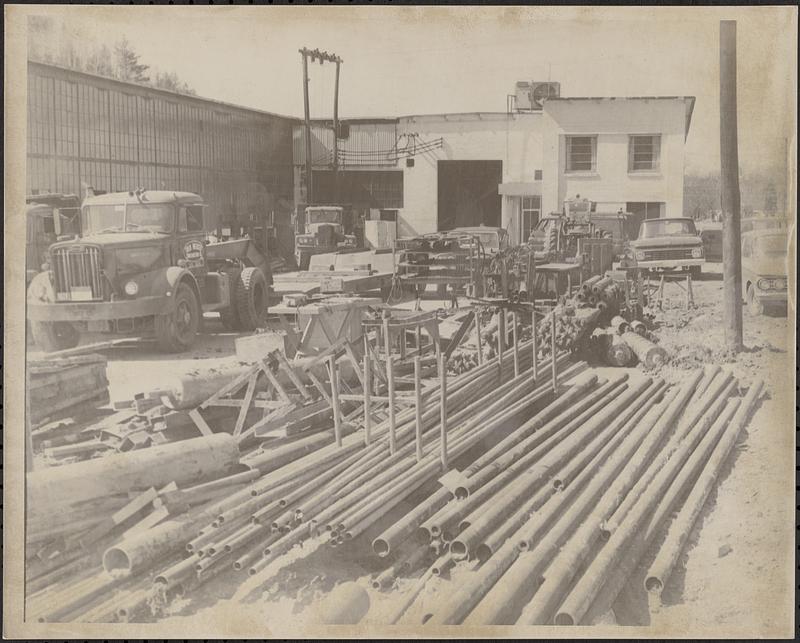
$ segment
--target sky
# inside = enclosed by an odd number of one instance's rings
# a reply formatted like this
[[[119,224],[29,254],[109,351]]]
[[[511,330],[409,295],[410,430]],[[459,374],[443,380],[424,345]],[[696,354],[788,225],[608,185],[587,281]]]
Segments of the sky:
[[[506,98],[518,80],[551,80],[561,82],[561,96],[609,96],[690,95],[697,99],[686,149],[686,172],[709,173],[719,169],[719,19],[737,19],[739,154],[743,171],[783,170],[786,138],[794,136],[796,97],[796,11],[793,7],[649,8],[356,7],[128,7],[31,7],[31,13],[50,12],[61,17],[68,29],[86,41],[111,44],[125,36],[134,46],[144,64],[177,74],[204,97],[301,118],[303,111],[301,57],[297,50],[303,46],[335,52],[342,58],[339,116],[357,117],[506,110]],[[312,118],[330,118],[332,114],[334,64],[311,65],[310,104]]]

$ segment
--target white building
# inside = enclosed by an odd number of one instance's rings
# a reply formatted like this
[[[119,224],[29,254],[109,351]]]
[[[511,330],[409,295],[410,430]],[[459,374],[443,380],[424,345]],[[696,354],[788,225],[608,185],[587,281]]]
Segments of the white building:
[[[338,195],[334,189],[332,123],[312,123],[312,150],[315,202],[340,202],[387,211],[383,216],[397,216],[399,237],[483,223],[507,228],[514,242],[524,241],[541,213],[561,210],[563,201],[578,194],[599,204],[598,210],[633,212],[632,230],[642,218],[682,215],[684,150],[694,104],[694,97],[570,98],[551,97],[541,103],[541,110],[482,113],[422,115],[385,119],[344,120],[338,141]],[[304,165],[304,126],[294,128],[295,202],[305,204]]]

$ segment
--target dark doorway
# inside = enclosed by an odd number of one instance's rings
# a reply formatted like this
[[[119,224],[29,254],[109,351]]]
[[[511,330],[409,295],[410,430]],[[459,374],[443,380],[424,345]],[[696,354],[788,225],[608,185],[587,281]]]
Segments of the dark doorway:
[[[501,197],[498,191],[498,186],[502,181],[502,161],[438,161],[438,230],[448,230],[458,227],[483,225],[492,226],[500,226],[501,216]]]
[[[626,233],[629,239],[637,239],[638,233],[641,222],[646,219],[657,218],[661,217],[662,209],[664,205],[662,202],[626,202],[626,212],[633,214],[626,222]]]

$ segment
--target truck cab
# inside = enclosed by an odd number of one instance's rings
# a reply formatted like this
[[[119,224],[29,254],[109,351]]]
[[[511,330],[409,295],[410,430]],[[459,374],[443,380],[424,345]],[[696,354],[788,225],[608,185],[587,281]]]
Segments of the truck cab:
[[[80,237],[50,245],[44,271],[33,278],[28,291],[28,315],[34,340],[46,350],[58,350],[76,345],[81,332],[100,332],[121,335],[154,333],[162,350],[179,351],[190,347],[199,331],[203,311],[218,311],[234,325],[252,330],[265,314],[269,293],[269,268],[265,259],[244,240],[208,245],[204,220],[205,203],[199,195],[184,192],[138,190],[134,192],[106,194],[86,197],[82,205]]]
[[[346,233],[344,225],[344,208],[339,206],[309,206],[304,210],[305,221],[295,238],[295,258],[299,269],[304,270],[308,268],[311,256],[343,249],[355,249],[357,243],[355,235]]]
[[[694,277],[700,274],[705,258],[703,243],[692,218],[675,217],[677,218],[664,218],[646,219],[641,224],[637,239],[629,242],[638,268],[651,270],[689,270]]]
[[[48,249],[59,237],[78,234],[80,226],[80,202],[78,196],[71,194],[37,194],[26,197],[26,286],[41,269],[41,265],[46,262]]]

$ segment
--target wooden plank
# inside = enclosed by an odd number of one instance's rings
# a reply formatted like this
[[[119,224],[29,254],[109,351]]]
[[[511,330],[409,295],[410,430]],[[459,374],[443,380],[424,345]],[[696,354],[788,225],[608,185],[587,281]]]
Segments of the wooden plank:
[[[362,391],[365,385],[363,375],[361,369],[361,364],[360,364],[353,347],[350,342],[346,342],[344,346],[345,347],[345,351],[350,360],[352,364],[359,381]]]
[[[122,347],[127,344],[134,345],[148,341],[142,337],[133,337],[131,338],[123,338],[95,343],[63,350],[45,353],[45,359],[49,360],[86,354],[101,350],[105,350],[117,347]]]
[[[199,409],[194,409],[189,412],[189,416],[191,417],[201,434],[205,436],[209,436],[213,434],[213,431],[205,421],[199,411]]]
[[[311,400],[312,396],[293,368],[288,362],[285,356],[279,351],[273,351],[272,355],[275,355],[279,363],[291,380],[297,389],[306,400]]]
[[[248,383],[247,389],[239,412],[233,432],[235,436],[240,434],[242,429],[254,395],[258,377],[258,371],[252,375]]]
[[[272,372],[270,365],[267,363],[266,359],[262,359],[261,362],[264,373],[278,394],[285,403],[291,403],[291,398],[286,390],[277,378]]]
[[[199,406],[198,408],[205,408],[210,405],[213,405],[216,400],[235,391],[239,388],[255,373],[262,368],[260,364],[256,364],[229,383],[224,386]]]
[[[457,346],[459,346],[471,328],[475,320],[475,316],[469,313],[464,319],[456,332],[449,341],[445,354],[446,359],[449,359]]]
[[[332,400],[329,394],[320,380],[316,375],[311,369],[307,369],[306,374],[312,382],[315,387],[320,393],[324,399],[328,404],[332,404]]]

